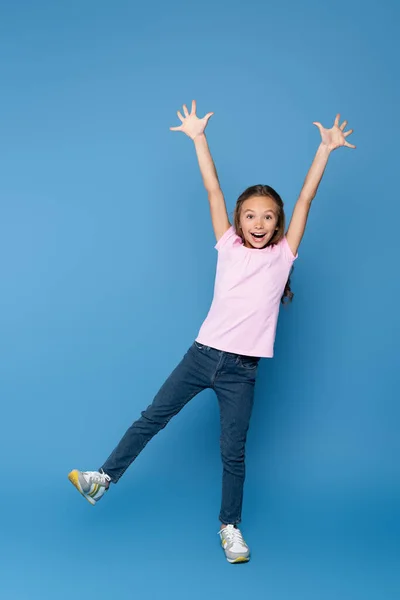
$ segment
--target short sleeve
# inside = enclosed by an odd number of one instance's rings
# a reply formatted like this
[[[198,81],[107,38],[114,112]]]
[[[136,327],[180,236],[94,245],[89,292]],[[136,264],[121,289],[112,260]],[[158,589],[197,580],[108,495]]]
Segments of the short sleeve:
[[[233,247],[239,236],[238,237],[233,226],[231,226],[222,236],[218,241],[216,245],[215,244],[215,249],[218,251],[225,248],[229,248]]]
[[[295,254],[297,255],[294,255],[288,243],[286,236],[282,239],[281,243],[283,252],[287,260],[291,263],[293,263],[298,257],[298,253]]]

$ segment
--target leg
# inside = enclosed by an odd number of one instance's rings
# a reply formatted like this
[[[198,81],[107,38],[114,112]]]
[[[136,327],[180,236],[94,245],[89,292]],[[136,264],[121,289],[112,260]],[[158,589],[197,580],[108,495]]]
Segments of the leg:
[[[108,475],[113,483],[117,482],[129,466],[152,438],[199,392],[210,386],[211,374],[208,367],[202,360],[202,356],[193,345],[163,385],[148,408],[141,413],[141,417],[131,425],[119,443],[100,470]]]
[[[257,369],[258,359],[249,359],[242,357],[237,359],[233,358],[216,380],[214,386],[219,402],[221,426],[221,436],[220,441],[223,466],[222,497],[220,520],[224,525],[231,524],[235,525],[240,523],[241,519],[245,473],[245,447],[248,429],[253,406],[255,379]]]

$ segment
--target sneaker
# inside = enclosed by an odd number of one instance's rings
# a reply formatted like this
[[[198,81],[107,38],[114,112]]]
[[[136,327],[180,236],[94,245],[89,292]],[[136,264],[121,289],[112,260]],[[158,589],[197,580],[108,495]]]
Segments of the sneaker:
[[[237,563],[248,562],[250,559],[250,551],[239,529],[231,524],[223,528],[218,532],[221,540],[221,544],[229,563]]]
[[[71,482],[86,499],[93,505],[100,500],[109,487],[109,483],[111,479],[107,474],[93,471],[82,472],[78,470],[74,470],[69,473],[68,478]]]

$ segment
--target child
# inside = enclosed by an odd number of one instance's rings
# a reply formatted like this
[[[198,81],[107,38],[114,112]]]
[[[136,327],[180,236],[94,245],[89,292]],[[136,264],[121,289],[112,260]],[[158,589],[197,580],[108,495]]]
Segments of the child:
[[[253,404],[254,386],[260,357],[272,357],[280,302],[293,297],[289,283],[289,275],[304,232],[311,203],[316,194],[331,152],[341,146],[356,148],[345,140],[353,131],[344,132],[346,121],[339,126],[339,114],[330,130],[326,129],[319,123],[313,123],[319,128],[322,140],[297,201],[288,230],[285,236],[285,218],[282,199],[270,186],[256,185],[245,190],[236,202],[233,227],[229,221],[224,198],[204,132],[212,112],[200,119],[196,115],[196,104],[193,100],[191,112],[183,105],[184,116],[178,111],[181,125],[170,130],[183,132],[193,140],[210,207],[212,223],[217,242],[218,260],[213,302],[196,340],[157,394],[152,403],[130,427],[110,456],[98,471],[73,471],[67,476],[81,494],[93,505],[101,499],[111,482],[116,483],[149,441],[200,391],[211,387],[216,393],[220,409],[221,431],[220,443],[223,467],[222,502],[219,518],[221,523],[219,534],[226,557],[230,563],[247,562],[251,554],[237,525],[241,522],[243,490],[245,474],[245,444]]]

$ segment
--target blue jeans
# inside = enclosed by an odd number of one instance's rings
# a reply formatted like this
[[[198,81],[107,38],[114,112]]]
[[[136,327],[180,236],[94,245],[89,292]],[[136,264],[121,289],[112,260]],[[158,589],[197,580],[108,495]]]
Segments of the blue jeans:
[[[253,405],[255,381],[259,358],[244,356],[217,350],[194,342],[178,365],[163,385],[148,408],[141,413],[141,417],[131,425],[101,469],[110,476],[112,482],[116,483],[154,435],[164,428],[173,416],[177,414],[193,397],[206,388],[211,388],[216,392],[220,410],[221,431],[220,444],[223,467],[222,502],[219,518],[223,524],[236,524],[241,521],[241,517],[245,471],[245,444]]]

